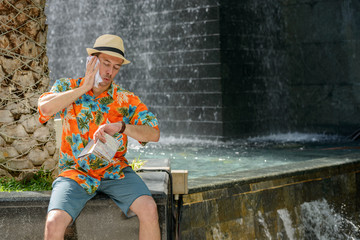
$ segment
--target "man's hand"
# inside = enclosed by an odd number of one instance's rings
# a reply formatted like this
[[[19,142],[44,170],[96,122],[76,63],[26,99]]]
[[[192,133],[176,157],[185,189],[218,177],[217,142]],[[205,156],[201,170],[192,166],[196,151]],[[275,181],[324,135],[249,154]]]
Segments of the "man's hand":
[[[99,69],[99,63],[95,68],[96,62],[98,59],[97,57],[93,57],[89,62],[86,67],[86,71],[83,85],[81,87],[85,88],[86,90],[86,92],[91,90],[93,88],[96,74]]]
[[[98,139],[99,140],[105,143],[106,141],[105,137],[105,133],[106,133],[112,136],[116,133],[120,131],[122,127],[122,122],[116,122],[118,123],[113,123],[101,125],[94,134],[93,136],[93,140],[94,139],[96,143]]]
[[[81,86],[78,88],[59,93],[54,93],[44,97],[38,101],[38,106],[39,104],[40,109],[44,116],[51,116],[62,110],[67,107],[71,104],[82,95],[91,90],[93,87],[95,79],[95,75],[99,68],[99,63],[95,68],[97,57],[93,57],[87,65],[85,77]]]
[[[133,125],[127,124],[126,127],[125,131],[122,133],[133,138],[141,142],[155,142],[159,141],[160,135],[160,131],[152,127],[144,125]],[[93,136],[93,140],[94,139],[96,143],[98,139],[102,141],[102,142],[106,142],[105,137],[105,133],[106,133],[112,136],[116,133],[120,131],[122,127],[123,122],[117,122],[115,123],[105,124],[100,126]]]

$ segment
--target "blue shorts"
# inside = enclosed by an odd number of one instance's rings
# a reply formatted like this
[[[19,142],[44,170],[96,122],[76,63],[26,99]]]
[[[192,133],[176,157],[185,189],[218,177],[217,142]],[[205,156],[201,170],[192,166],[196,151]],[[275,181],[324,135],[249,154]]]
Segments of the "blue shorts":
[[[102,179],[99,187],[96,192],[90,195],[75,181],[71,179],[63,177],[58,177],[53,183],[53,188],[48,208],[48,212],[52,210],[58,209],[66,211],[71,216],[74,222],[89,199],[93,198],[98,192],[104,193],[110,197],[120,208],[124,212],[126,216],[131,205],[137,198],[143,195],[152,196],[148,188],[141,178],[133,171],[131,167],[127,167],[123,169],[126,178],[120,179]]]

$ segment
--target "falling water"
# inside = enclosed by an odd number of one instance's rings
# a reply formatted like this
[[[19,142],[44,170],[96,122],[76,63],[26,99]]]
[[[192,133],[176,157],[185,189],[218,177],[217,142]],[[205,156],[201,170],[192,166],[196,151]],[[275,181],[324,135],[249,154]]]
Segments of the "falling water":
[[[286,239],[295,240],[300,238],[303,239],[334,240],[340,240],[338,239],[351,240],[360,239],[360,235],[359,226],[353,223],[353,220],[341,212],[337,212],[325,199],[316,201],[306,202],[301,205],[299,213],[298,220],[293,220],[288,210],[286,209],[279,209],[277,213],[283,224],[285,231],[278,234],[281,239]],[[296,226],[294,225],[300,221],[300,226]],[[259,218],[259,222],[262,222],[261,218]],[[353,217],[357,218],[360,216],[355,216]]]
[[[341,213],[337,212],[328,204],[326,200],[321,200],[302,204],[301,206],[302,220],[304,227],[306,235],[322,240],[341,239],[359,239],[360,237],[359,226],[357,226],[349,219]]]
[[[132,1],[125,1],[111,0],[100,3],[94,0],[64,1],[48,0],[46,10],[48,27],[47,52],[49,59],[50,76],[52,81],[64,77],[83,77],[85,70],[86,48],[91,47],[97,37],[103,34],[115,34],[120,36],[124,39],[125,55],[132,63],[123,67],[115,79],[120,86],[135,93],[150,109],[157,116],[161,126],[162,133],[170,135],[202,135],[217,138],[222,135],[221,90],[220,63],[220,38],[218,1],[199,2],[195,1],[150,1],[146,0]]]
[[[268,226],[265,220],[260,211],[258,211],[258,215],[257,213],[259,223],[260,223],[261,228],[263,231],[264,236],[265,234],[266,239],[271,240],[272,238],[271,239],[271,234],[270,234]]]
[[[280,209],[277,211],[280,218],[283,222],[285,230],[287,237],[291,240],[295,239],[294,230],[292,226],[292,224],[289,212],[285,209]]]

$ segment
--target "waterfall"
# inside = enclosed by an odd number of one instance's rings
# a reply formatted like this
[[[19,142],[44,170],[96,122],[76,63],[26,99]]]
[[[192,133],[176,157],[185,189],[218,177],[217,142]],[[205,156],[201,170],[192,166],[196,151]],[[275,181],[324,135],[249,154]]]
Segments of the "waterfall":
[[[292,219],[288,210],[286,209],[279,209],[277,212],[285,230],[281,233],[277,235],[282,239],[296,240],[300,238],[303,239],[333,240],[346,239],[360,239],[360,234],[359,227],[354,224],[352,220],[347,217],[344,213],[338,212],[324,199],[319,201],[306,202],[301,205],[299,211],[299,215],[297,220]],[[298,221],[302,225],[295,226]]]
[[[295,240],[295,231],[292,225],[292,223],[289,212],[288,213],[287,209],[280,209],[277,211],[280,218],[283,222],[283,223],[287,237],[291,240]]]
[[[305,234],[317,239],[322,240],[355,239],[359,239],[360,237],[359,226],[357,226],[349,219],[333,209],[326,200],[322,200],[311,202],[301,204],[301,219],[303,223]]]

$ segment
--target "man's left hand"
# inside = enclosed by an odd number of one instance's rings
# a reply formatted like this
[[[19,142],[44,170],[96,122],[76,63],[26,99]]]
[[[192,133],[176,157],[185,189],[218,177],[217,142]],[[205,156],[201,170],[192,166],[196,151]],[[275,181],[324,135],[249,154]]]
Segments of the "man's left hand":
[[[105,143],[106,141],[105,137],[105,133],[106,133],[112,136],[116,133],[120,131],[122,127],[123,122],[118,122],[116,123],[112,123],[101,125],[94,134],[93,136],[93,140],[94,139],[96,143],[98,139]]]

